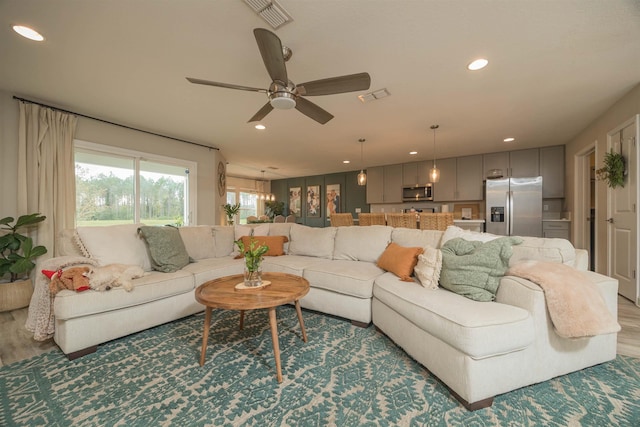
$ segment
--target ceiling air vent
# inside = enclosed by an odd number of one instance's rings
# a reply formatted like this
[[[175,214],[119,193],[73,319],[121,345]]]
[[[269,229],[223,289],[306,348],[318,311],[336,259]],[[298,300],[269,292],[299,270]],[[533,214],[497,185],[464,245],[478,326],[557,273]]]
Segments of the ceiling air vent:
[[[292,17],[288,14],[284,8],[274,0],[243,0],[248,6],[268,23],[274,30],[289,22],[293,21]]]

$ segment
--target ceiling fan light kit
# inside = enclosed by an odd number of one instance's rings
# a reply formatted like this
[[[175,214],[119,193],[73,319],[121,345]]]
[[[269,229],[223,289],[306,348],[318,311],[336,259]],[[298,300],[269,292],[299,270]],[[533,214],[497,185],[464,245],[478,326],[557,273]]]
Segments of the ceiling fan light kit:
[[[188,81],[192,83],[233,89],[266,93],[268,97],[268,101],[248,122],[260,121],[274,109],[295,109],[319,123],[324,124],[335,117],[317,105],[309,101],[305,97],[337,94],[365,90],[369,89],[371,80],[368,73],[360,73],[316,80],[296,85],[288,78],[285,62],[291,57],[291,50],[283,47],[281,42],[277,35],[270,31],[262,28],[255,28],[254,34],[263,62],[272,81],[268,89],[264,89],[211,81],[187,77]]]

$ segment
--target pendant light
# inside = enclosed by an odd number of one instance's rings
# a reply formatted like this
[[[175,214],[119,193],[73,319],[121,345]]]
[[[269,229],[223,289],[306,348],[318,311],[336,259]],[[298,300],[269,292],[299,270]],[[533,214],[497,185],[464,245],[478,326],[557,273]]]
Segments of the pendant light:
[[[360,137],[359,141],[361,145],[361,170],[357,177],[357,182],[359,186],[365,186],[367,181],[367,176],[365,172],[363,170],[363,145],[365,141],[365,139]]]
[[[435,141],[436,137],[435,135],[436,133],[436,129],[438,129],[439,125],[435,124],[437,125],[432,125],[431,128],[433,131],[433,145],[434,149],[433,150],[434,154],[433,161],[433,166],[429,171],[429,181],[433,183],[437,183],[439,181],[440,177],[440,171],[436,166],[436,145]]]

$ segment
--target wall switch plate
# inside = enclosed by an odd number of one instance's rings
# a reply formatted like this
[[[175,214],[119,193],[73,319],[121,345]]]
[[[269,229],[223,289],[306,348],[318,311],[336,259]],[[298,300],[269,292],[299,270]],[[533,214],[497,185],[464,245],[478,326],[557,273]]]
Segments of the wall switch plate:
[[[361,213],[361,208],[355,208],[355,213]]]

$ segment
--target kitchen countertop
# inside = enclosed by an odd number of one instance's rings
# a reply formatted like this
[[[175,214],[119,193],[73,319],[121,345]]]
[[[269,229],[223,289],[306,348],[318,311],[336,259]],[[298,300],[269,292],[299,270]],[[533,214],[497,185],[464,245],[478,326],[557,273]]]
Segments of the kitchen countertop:
[[[543,222],[571,222],[571,220],[569,219],[563,218],[565,219],[542,219]]]
[[[479,219],[474,219],[468,220],[464,219],[454,219],[454,223],[458,222],[469,223],[485,223],[485,220]]]

